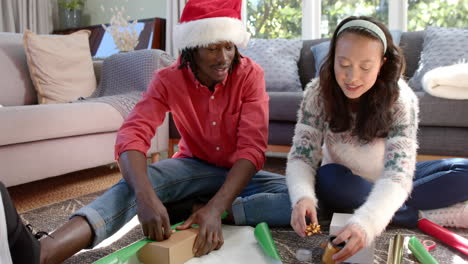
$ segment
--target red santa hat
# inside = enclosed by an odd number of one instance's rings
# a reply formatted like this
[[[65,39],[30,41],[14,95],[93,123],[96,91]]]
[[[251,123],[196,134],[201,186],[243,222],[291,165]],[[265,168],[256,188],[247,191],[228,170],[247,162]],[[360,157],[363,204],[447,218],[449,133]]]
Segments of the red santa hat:
[[[228,41],[233,43],[239,47],[246,47],[250,36],[241,20],[241,14],[242,0],[189,0],[186,4],[181,17],[180,23],[175,26],[173,36],[174,42],[177,49],[182,50],[186,48],[191,48],[200,46],[204,46],[222,41]]]

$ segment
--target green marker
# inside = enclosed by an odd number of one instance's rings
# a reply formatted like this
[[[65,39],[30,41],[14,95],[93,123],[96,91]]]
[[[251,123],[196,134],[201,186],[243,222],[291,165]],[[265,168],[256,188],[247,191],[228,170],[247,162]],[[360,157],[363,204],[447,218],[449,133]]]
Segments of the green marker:
[[[435,258],[430,254],[416,237],[412,236],[409,241],[408,246],[411,251],[419,261],[423,264],[439,264]]]

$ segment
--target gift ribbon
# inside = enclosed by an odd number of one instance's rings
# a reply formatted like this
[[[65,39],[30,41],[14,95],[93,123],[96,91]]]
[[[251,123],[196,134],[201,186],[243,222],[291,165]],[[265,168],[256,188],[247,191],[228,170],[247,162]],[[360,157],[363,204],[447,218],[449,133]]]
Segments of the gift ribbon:
[[[419,220],[417,225],[419,229],[428,234],[432,236],[463,253],[463,254],[468,255],[468,239],[465,238],[453,232],[434,223],[428,220],[423,218],[424,219]]]

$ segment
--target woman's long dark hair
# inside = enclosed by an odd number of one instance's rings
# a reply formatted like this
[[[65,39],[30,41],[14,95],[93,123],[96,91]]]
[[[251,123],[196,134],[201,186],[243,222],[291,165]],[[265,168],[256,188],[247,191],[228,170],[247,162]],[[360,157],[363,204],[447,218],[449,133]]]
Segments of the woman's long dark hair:
[[[352,135],[357,137],[364,142],[369,142],[376,138],[385,138],[388,134],[391,125],[393,121],[392,111],[392,107],[399,95],[398,81],[405,68],[405,62],[403,54],[400,48],[393,43],[392,37],[385,25],[373,18],[363,16],[357,17],[353,16],[347,18],[340,23],[336,29],[331,40],[329,52],[320,70],[320,94],[323,101],[326,118],[332,131],[336,133],[352,130]],[[381,68],[375,83],[372,88],[362,95],[359,100],[359,104],[355,121],[351,115],[351,105],[350,101],[343,92],[336,80],[334,66],[335,51],[337,39],[345,32],[351,32],[368,38],[380,40],[378,36],[366,29],[355,27],[350,27],[345,29],[337,35],[338,30],[346,23],[355,19],[367,20],[377,25],[384,32],[387,42],[387,48],[384,55],[386,58]]]

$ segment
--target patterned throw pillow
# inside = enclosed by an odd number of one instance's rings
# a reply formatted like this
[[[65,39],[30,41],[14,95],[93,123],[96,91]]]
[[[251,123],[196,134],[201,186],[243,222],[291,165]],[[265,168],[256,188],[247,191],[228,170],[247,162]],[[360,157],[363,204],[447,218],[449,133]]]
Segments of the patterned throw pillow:
[[[265,73],[266,86],[267,92],[298,91],[302,91],[302,87],[300,82],[298,70],[298,63],[302,46],[302,40],[276,39],[251,39],[247,47],[239,50],[242,55],[250,58],[259,64],[263,68]]]
[[[468,28],[448,28],[428,27],[425,31],[424,42],[418,69],[409,81],[409,85],[415,90],[422,90],[422,77],[429,71],[439,67],[452,65],[464,61],[462,60],[468,61]]]

